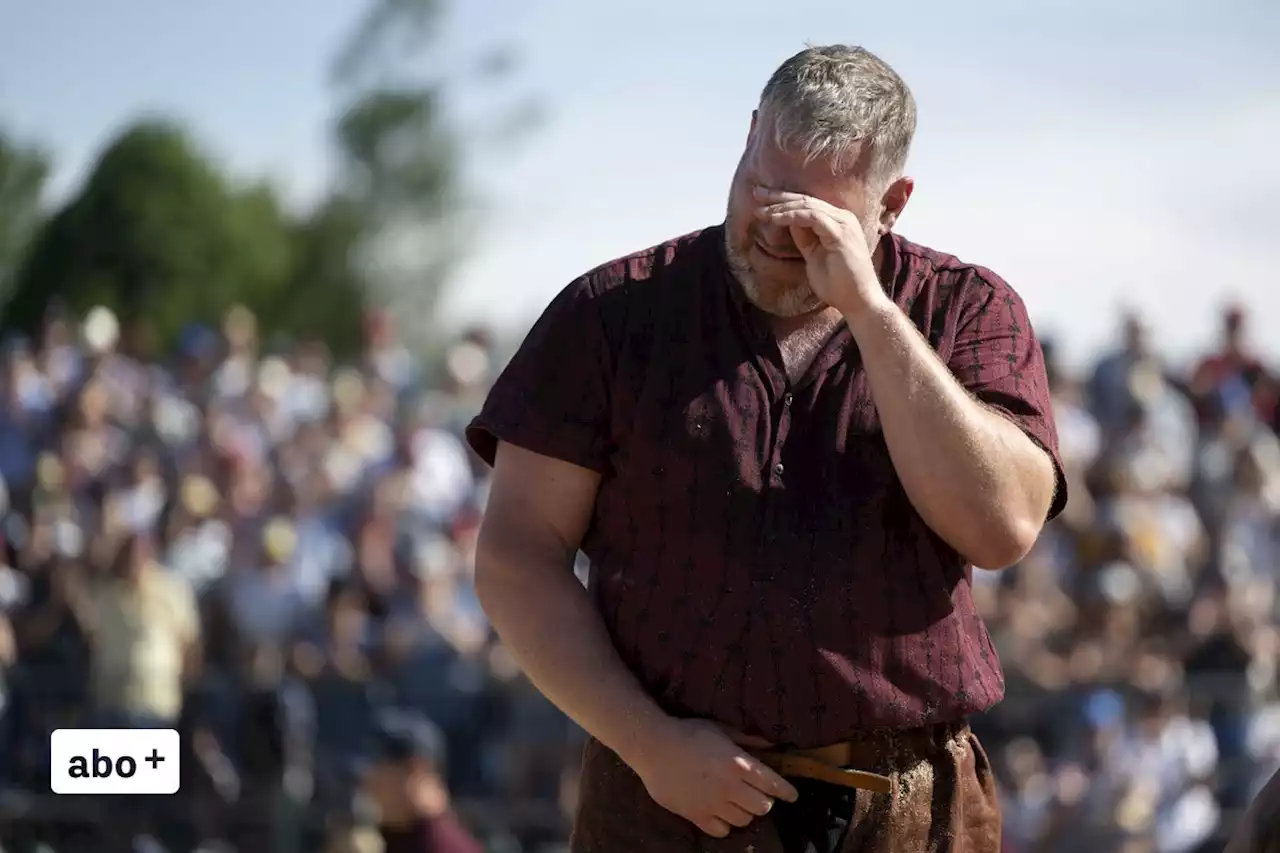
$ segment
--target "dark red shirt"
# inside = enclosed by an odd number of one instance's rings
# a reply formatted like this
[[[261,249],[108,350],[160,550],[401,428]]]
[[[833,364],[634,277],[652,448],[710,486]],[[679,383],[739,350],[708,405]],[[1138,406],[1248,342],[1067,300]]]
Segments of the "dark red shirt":
[[[591,561],[590,588],[622,659],[670,713],[709,718],[783,744],[807,747],[837,742],[866,727],[909,727],[957,719],[992,706],[1004,696],[1003,670],[970,594],[971,566],[928,528],[909,502],[892,466],[853,336],[843,324],[798,384],[789,383],[767,318],[746,300],[726,264],[719,225],[604,265],[574,282],[551,303],[500,377],[466,435],[476,452],[491,464],[499,440],[597,471],[602,477],[593,520],[581,548]],[[883,241],[882,282],[967,389],[1012,419],[1053,456],[1060,473],[1054,515],[1065,502],[1042,353],[1018,294],[991,272],[889,235]]]
[[[437,817],[424,819],[400,829],[383,828],[384,853],[483,853],[484,848],[462,825],[451,811]]]

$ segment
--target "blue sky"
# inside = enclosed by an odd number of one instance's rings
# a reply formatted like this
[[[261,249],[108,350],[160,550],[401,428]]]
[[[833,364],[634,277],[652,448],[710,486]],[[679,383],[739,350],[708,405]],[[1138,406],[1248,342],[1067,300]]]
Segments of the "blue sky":
[[[476,145],[469,166],[489,209],[449,303],[450,314],[524,323],[570,278],[604,260],[718,220],[758,90],[774,67],[809,41],[862,43],[892,63],[915,90],[921,119],[910,166],[918,190],[898,229],[909,237],[997,270],[1025,296],[1038,328],[1061,338],[1077,356],[1105,342],[1114,332],[1113,309],[1127,303],[1146,311],[1158,336],[1177,354],[1191,353],[1212,341],[1214,310],[1228,296],[1279,317],[1280,162],[1272,152],[1280,133],[1280,7],[1270,0],[1125,0],[990,0],[861,4],[816,0],[611,0],[471,0],[453,5],[437,61],[447,65],[491,45],[511,43],[521,55],[517,91],[536,94],[549,114],[543,126],[517,150]],[[328,166],[327,123],[333,105],[324,65],[361,8],[357,0],[224,0],[212,5],[146,0],[100,3],[89,0],[0,0],[0,122],[48,145],[59,157],[58,192],[73,188],[98,149],[121,124],[140,112],[171,109],[189,121],[213,152],[243,176],[272,175],[291,197],[304,202],[323,187]],[[484,118],[494,96],[468,89],[455,104],[463,120]],[[1255,338],[1280,356],[1280,337],[1258,328]]]

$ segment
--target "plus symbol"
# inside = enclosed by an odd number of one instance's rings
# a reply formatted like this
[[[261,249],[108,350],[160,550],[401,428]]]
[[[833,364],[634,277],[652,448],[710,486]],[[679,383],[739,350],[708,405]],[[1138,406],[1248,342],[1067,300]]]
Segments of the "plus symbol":
[[[158,764],[163,762],[165,758],[159,754],[157,750],[153,748],[151,755],[147,756],[142,760],[149,762],[154,770],[158,769]]]

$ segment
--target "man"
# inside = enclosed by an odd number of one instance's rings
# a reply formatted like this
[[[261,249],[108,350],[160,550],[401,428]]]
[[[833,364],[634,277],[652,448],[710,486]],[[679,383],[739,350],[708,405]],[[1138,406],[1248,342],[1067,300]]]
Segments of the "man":
[[[593,736],[584,755],[574,851],[997,851],[1001,824],[989,764],[964,720],[1003,698],[1002,672],[970,593],[971,566],[1002,567],[1018,562],[1065,500],[1042,355],[1019,297],[995,274],[906,241],[891,232],[914,187],[902,170],[916,121],[909,89],[886,64],[860,47],[808,48],[783,64],[766,85],[735,175],[725,223],[606,265],[573,282],[545,312],[494,387],[467,435],[476,452],[496,468],[477,555],[476,587],[497,631],[534,683]],[[579,546],[592,562],[589,593],[570,570]],[[844,769],[882,773],[890,793],[872,793],[882,782]]]
[[[1192,372],[1191,391],[1200,408],[1202,417],[1211,406],[1214,397],[1218,397],[1229,404],[1247,409],[1251,407],[1262,424],[1274,424],[1277,406],[1274,378],[1269,375],[1266,367],[1253,351],[1247,335],[1247,315],[1242,305],[1227,305],[1222,314],[1222,335],[1220,348],[1202,359]]]
[[[84,602],[70,607],[84,610],[84,624],[91,642],[90,684],[95,701],[97,728],[172,728],[178,724],[188,687],[199,670],[201,657],[201,626],[195,599],[187,585],[157,562],[155,543],[150,533],[120,532],[121,540],[109,573],[87,593],[68,591],[72,598],[85,596]],[[165,833],[171,803],[164,797],[121,797],[110,804],[114,818],[104,843],[108,850],[133,850],[141,839]]]
[[[445,750],[443,734],[427,719],[414,713],[389,710],[382,714],[378,722],[380,753],[364,778],[364,790],[377,808],[385,853],[482,853],[482,846],[463,826],[452,809],[444,770]]]
[[[91,681],[103,724],[165,728],[175,725],[181,711],[186,687],[198,669],[200,657],[200,622],[194,597],[184,581],[174,577],[155,560],[155,543],[149,534],[129,533],[124,537],[109,576],[86,598],[87,624],[93,644]]]

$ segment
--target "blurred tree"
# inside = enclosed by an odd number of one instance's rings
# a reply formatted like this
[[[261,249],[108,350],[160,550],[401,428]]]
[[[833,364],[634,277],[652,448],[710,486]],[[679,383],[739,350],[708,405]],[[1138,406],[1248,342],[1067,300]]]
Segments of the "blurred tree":
[[[446,281],[466,247],[478,210],[473,196],[464,189],[465,155],[490,141],[506,143],[537,120],[530,104],[503,110],[490,127],[467,126],[446,110],[447,94],[473,80],[489,85],[507,78],[515,63],[508,50],[491,50],[474,63],[428,51],[441,23],[442,0],[367,0],[370,4],[331,69],[340,105],[333,130],[338,162],[329,194],[307,215],[291,221],[268,186],[235,187],[196,149],[181,128],[160,119],[140,122],[127,129],[105,151],[82,190],[41,227],[16,275],[12,299],[0,317],[0,325],[33,330],[55,300],[78,312],[105,303],[131,324],[141,320],[163,341],[190,322],[216,322],[231,303],[244,303],[258,314],[263,332],[321,336],[340,354],[359,346],[365,303],[392,308],[412,343],[433,345],[434,315]],[[0,220],[0,273],[4,272],[4,223]],[[445,73],[428,74],[422,60],[433,60]]]
[[[0,132],[0,317],[4,317],[4,306],[12,285],[13,276],[41,220],[43,192],[50,170],[49,162],[44,152],[36,148],[22,145]]]
[[[305,219],[291,226],[294,251],[293,285],[278,291],[276,300],[262,311],[267,326],[290,335],[301,337],[308,336],[316,329],[325,329],[324,339],[331,351],[341,354],[354,353],[361,347],[363,339],[362,321],[364,313],[363,280],[351,250],[363,228],[363,218],[357,207],[346,199],[335,196],[318,207]]]
[[[334,130],[339,165],[333,197],[326,209],[340,208],[352,213],[361,226],[346,233],[351,241],[344,256],[370,288],[371,299],[387,306],[406,321],[401,330],[419,345],[431,344],[436,310],[453,267],[465,252],[478,210],[461,177],[465,166],[462,139],[471,151],[487,137],[506,140],[532,124],[537,112],[530,105],[504,110],[493,128],[467,128],[446,109],[448,91],[476,79],[487,84],[506,79],[514,63],[509,50],[495,49],[474,63],[428,51],[436,42],[443,10],[441,0],[373,0],[337,56],[332,70],[341,108]],[[424,60],[433,60],[444,72],[428,73]]]
[[[192,321],[216,323],[230,305],[241,302],[260,314],[264,332],[279,330],[292,300],[299,260],[294,228],[268,185],[234,188],[192,144],[182,129],[168,122],[147,119],[128,128],[102,154],[81,192],[56,213],[37,237],[22,268],[3,322],[30,330],[37,326],[51,301],[58,300],[77,313],[99,303],[113,309],[125,323],[140,322],[163,341]],[[339,314],[310,313],[312,333],[343,338],[359,327],[358,310],[353,317],[348,302]]]

